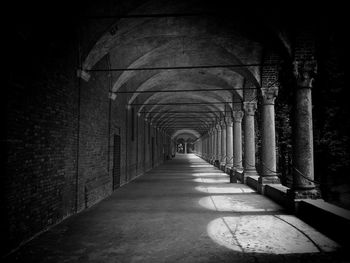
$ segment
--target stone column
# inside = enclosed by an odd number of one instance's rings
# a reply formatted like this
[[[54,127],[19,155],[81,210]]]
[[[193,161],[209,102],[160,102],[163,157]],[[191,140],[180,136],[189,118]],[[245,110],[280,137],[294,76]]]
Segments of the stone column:
[[[210,161],[211,155],[211,133],[209,129],[208,133],[207,142],[207,160]]]
[[[227,117],[226,120],[226,156],[227,154],[226,162],[226,166],[228,167],[232,167],[233,165],[233,126],[232,118],[231,117]]]
[[[212,131],[212,163],[214,163],[216,158],[216,147],[217,149],[216,144],[216,130],[213,126]]]
[[[210,133],[210,129],[207,134],[208,134],[207,139],[207,156],[206,158],[208,162],[210,159],[211,154],[210,153],[210,137],[211,139]]]
[[[244,102],[243,107],[245,112],[244,121],[244,172],[244,176],[257,175],[257,173],[255,163],[255,129],[254,125],[255,123],[254,118],[255,112],[257,108],[257,103],[255,102]]]
[[[226,125],[224,120],[222,120],[220,124],[221,124],[221,159],[220,161],[221,165],[225,165],[226,163]]]
[[[204,137],[202,141],[202,158],[204,158],[205,160],[206,154],[206,138]]]
[[[197,155],[198,153],[201,157],[202,155],[202,141],[200,138],[198,141],[194,146],[195,146],[195,150],[197,151]]]
[[[205,159],[209,158],[208,157],[208,136],[206,136],[205,143]]]
[[[310,59],[310,61],[295,63],[295,69],[294,73],[296,78],[296,84],[297,82],[295,93],[294,111],[293,134],[293,185],[292,189],[295,199],[308,198],[316,198],[320,197],[320,193],[316,190],[313,182],[314,178],[314,167],[313,144],[312,104],[311,91],[313,84],[314,77],[316,74],[316,67],[317,69],[316,61]]]
[[[233,162],[233,166],[237,169],[242,169],[242,127],[241,129],[242,123],[242,119],[244,115],[243,111],[237,110],[233,112],[233,157],[234,155]]]
[[[185,142],[184,145],[184,154],[187,154],[187,142]]]
[[[259,178],[259,182],[261,185],[266,184],[276,183],[280,183],[279,179],[276,172],[276,154],[275,131],[275,118],[274,101],[278,94],[278,87],[272,87],[270,88],[262,88],[262,95],[263,99],[262,106],[262,157],[262,170],[261,174]]]
[[[210,145],[211,141],[210,137],[211,139],[210,133],[210,129],[208,132],[208,139],[207,146],[208,144],[207,153],[207,160],[209,163],[211,154],[210,151]]]
[[[216,136],[217,145],[216,160],[217,160],[219,164],[220,163],[221,155],[221,128],[220,124],[218,124],[216,125],[217,133],[217,138]]]

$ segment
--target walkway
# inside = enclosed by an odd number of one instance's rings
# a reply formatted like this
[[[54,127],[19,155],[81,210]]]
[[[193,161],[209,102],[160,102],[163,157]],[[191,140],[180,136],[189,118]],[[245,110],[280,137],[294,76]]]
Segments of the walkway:
[[[188,153],[188,155],[180,155],[116,191],[112,196],[84,212],[70,218],[32,241],[9,258],[13,262],[152,262],[308,262],[337,262],[340,253],[327,253],[338,249],[338,245],[293,216],[286,214],[280,206],[242,184],[229,184],[228,176],[196,156]]]

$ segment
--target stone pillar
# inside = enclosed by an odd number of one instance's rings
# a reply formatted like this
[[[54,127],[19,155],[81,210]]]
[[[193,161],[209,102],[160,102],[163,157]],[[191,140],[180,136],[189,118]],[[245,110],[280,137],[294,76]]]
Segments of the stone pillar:
[[[262,171],[259,178],[259,182],[261,185],[266,184],[276,183],[280,183],[279,179],[276,172],[276,154],[275,131],[275,118],[274,101],[278,94],[278,87],[272,87],[270,88],[262,88],[262,95],[263,99],[262,106],[262,154]]]
[[[257,175],[257,173],[255,163],[255,126],[254,128],[255,123],[254,118],[255,112],[257,108],[257,103],[255,102],[244,102],[244,103],[243,107],[245,112],[244,121],[244,176],[246,177],[252,175]]]
[[[206,154],[206,138],[203,138],[202,141],[202,158],[205,158]]]
[[[194,143],[195,150],[197,153],[198,154],[201,156],[202,156],[202,141],[200,138],[195,145]]]
[[[216,129],[214,128],[212,128],[212,163],[214,163],[216,158]]]
[[[184,154],[187,154],[187,142],[185,142],[184,145]]]
[[[232,119],[231,117],[227,117],[226,120],[226,156],[227,154],[226,163],[226,167],[232,167],[233,165],[233,124]]]
[[[221,123],[221,158],[220,162],[223,167],[226,163],[226,131],[226,125],[224,120],[222,120]]]
[[[208,144],[207,158],[208,162],[210,162],[211,156],[211,134],[208,133],[208,139],[207,146]]]
[[[209,158],[208,157],[208,136],[206,136],[205,143],[205,159]]]
[[[221,133],[221,128],[220,124],[217,124],[216,126],[217,132],[216,136],[217,135],[216,139],[217,143],[217,149],[216,160],[219,164],[220,163],[221,157],[221,137],[222,131]]]
[[[310,61],[295,63],[295,69],[294,73],[296,78],[296,84],[294,108],[294,120],[292,128],[293,133],[293,185],[292,190],[295,199],[308,198],[320,198],[320,193],[315,188],[313,181],[314,179],[314,167],[313,144],[312,104],[311,90],[316,72],[316,61],[310,59]]]
[[[233,166],[237,169],[242,169],[242,127],[241,129],[242,123],[242,119],[244,115],[243,111],[237,110],[233,112],[233,157],[234,155],[233,162]]]
[[[207,149],[207,160],[210,161],[211,155],[211,132],[210,130],[208,131],[207,144],[208,148]]]

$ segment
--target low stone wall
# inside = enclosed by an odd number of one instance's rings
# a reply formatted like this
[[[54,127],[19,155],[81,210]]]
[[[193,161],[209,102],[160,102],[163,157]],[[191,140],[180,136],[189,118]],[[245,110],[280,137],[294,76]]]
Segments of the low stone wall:
[[[248,176],[246,179],[246,184],[255,190],[258,190],[259,184],[258,185],[258,180],[259,176]]]
[[[328,203],[321,199],[312,200],[306,199],[298,202],[296,211],[296,215],[328,236],[339,242],[343,244],[349,245],[348,243],[349,238],[348,231],[350,228],[350,211],[339,207],[332,204]]]
[[[287,197],[287,191],[289,188],[284,186],[280,184],[268,184],[270,185],[265,185],[264,190],[264,194],[276,202],[285,207],[289,206],[289,203]]]

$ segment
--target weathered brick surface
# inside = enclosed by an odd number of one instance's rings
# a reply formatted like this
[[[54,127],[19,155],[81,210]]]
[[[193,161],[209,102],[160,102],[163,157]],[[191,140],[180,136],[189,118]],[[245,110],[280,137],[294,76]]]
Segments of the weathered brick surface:
[[[20,40],[27,48],[17,50],[12,62],[18,62],[19,58],[26,62],[26,69],[20,69],[9,76],[10,82],[7,88],[7,135],[5,141],[7,149],[6,172],[3,176],[4,202],[3,216],[7,221],[4,227],[5,233],[1,233],[5,242],[5,252],[15,247],[22,241],[49,226],[74,213],[75,209],[75,196],[76,164],[78,95],[75,75],[76,55],[73,47],[74,41],[65,46],[66,57],[62,58],[61,40],[57,40],[54,36],[48,35],[49,47],[33,46],[29,40]],[[50,55],[50,59],[46,58]]]
[[[109,84],[108,74],[98,72],[91,75],[89,82],[84,82],[81,87],[80,111],[79,154],[79,171],[78,194],[78,211],[89,207],[110,194],[112,189],[112,179],[108,172],[108,147],[109,143],[108,139],[109,115],[109,100],[108,96]],[[108,67],[107,63],[108,57],[104,57],[96,66],[96,68],[104,68]]]
[[[279,85],[278,81],[279,71],[279,66],[275,64],[277,64],[281,62],[280,56],[279,56],[275,53],[268,50],[266,50],[264,54],[263,61],[264,66],[262,66],[261,73],[261,87],[264,88],[268,88],[273,86],[277,86]]]
[[[6,175],[3,182],[5,199],[4,205],[6,246],[4,250],[9,251],[33,235],[75,213],[93,205],[111,194],[112,190],[113,148],[113,134],[121,135],[121,184],[126,183],[152,167],[151,158],[151,140],[148,144],[148,123],[135,116],[135,136],[133,142],[130,135],[131,117],[127,115],[126,104],[128,100],[127,96],[121,95],[114,101],[109,101],[108,94],[115,77],[105,72],[92,73],[89,82],[81,81],[80,92],[75,74],[75,51],[73,47],[71,52],[67,52],[67,56],[59,57],[54,61],[59,65],[49,67],[41,61],[34,63],[33,70],[13,79],[7,93],[7,154]],[[105,68],[109,66],[107,55],[97,64],[95,68]],[[154,165],[159,165],[162,160],[156,149],[160,144],[155,144]],[[151,138],[156,136],[151,126]],[[35,72],[34,68],[43,72]]]

